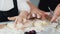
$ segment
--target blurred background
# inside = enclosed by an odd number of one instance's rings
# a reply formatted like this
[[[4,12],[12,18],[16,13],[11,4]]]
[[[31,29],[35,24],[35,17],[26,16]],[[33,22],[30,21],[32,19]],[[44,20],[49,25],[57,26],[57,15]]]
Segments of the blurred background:
[[[39,7],[38,6],[40,0],[30,0],[32,4],[33,3],[35,6]]]

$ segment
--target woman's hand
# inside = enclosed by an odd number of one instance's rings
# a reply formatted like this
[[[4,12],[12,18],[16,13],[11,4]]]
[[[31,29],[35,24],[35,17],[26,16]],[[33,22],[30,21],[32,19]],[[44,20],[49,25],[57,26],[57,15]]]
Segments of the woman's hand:
[[[28,12],[24,11],[23,10],[17,18],[16,17],[15,23],[21,23],[26,22],[28,16]]]
[[[55,22],[58,17],[59,17],[60,13],[60,4],[58,4],[54,12],[54,16],[52,17],[51,22]]]
[[[18,16],[10,17],[7,19],[11,20],[15,20],[15,22],[23,22],[25,20],[26,22],[26,19],[35,18],[33,17],[38,18],[42,20],[45,20],[48,15],[47,12],[44,12],[40,10],[36,9],[34,10],[32,10],[29,14],[26,12],[20,12],[22,13]]]
[[[18,16],[12,17],[8,17],[9,20],[15,20],[15,23],[21,23],[26,21],[28,16],[28,12],[24,11],[22,11]]]
[[[45,12],[41,10],[37,9],[33,9],[30,13],[28,17],[28,19],[31,18],[35,18],[33,17],[38,18],[42,20],[45,20],[46,18],[46,16],[48,16],[47,12]]]

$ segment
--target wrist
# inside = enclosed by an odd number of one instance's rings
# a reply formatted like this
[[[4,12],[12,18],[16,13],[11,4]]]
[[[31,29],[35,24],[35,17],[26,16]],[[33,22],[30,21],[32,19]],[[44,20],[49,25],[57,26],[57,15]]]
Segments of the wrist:
[[[19,16],[27,15],[30,14],[26,11],[21,11],[23,12],[20,12]]]

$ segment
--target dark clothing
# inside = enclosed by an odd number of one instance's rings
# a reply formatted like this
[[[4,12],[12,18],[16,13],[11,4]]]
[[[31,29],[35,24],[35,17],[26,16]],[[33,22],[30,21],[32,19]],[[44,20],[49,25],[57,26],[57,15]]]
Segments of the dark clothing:
[[[38,8],[47,12],[49,12],[48,6],[49,7],[54,11],[56,7],[60,2],[60,0],[40,0],[40,2],[38,6]]]
[[[17,2],[16,0],[13,0],[14,4],[14,8],[10,9],[12,10],[6,11],[0,11],[0,22],[10,21],[6,18],[11,17],[19,15],[18,14]]]

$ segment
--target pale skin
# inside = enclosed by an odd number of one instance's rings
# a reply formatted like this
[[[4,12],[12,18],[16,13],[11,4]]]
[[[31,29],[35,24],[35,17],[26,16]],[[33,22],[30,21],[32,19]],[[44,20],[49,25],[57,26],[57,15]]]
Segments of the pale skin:
[[[31,9],[30,13],[29,13],[26,11],[25,10],[21,12],[18,16],[7,18],[10,20],[15,20],[15,23],[23,22],[24,18],[26,20],[32,17],[42,18],[41,19],[41,20],[45,20],[47,18],[44,16],[48,16],[49,15],[45,12],[39,9],[31,3],[29,2],[27,2]],[[51,20],[52,22],[56,20],[56,19],[60,14],[60,9],[59,11],[60,7],[60,5],[59,3],[54,12],[54,15]],[[34,13],[35,16],[33,16]]]
[[[31,9],[30,13],[26,12],[28,11],[23,11],[18,15],[20,16],[10,17],[7,19],[11,20],[15,20],[15,23],[22,22],[23,22],[24,18],[26,20],[32,17],[42,18],[40,19],[44,20],[45,19],[45,15],[47,15],[46,12],[43,11],[38,9],[38,8],[31,3],[29,2],[27,2]],[[32,16],[33,13],[35,16]]]
[[[54,15],[51,20],[52,22],[56,21],[56,20],[60,15],[60,4],[58,4],[54,12]]]

